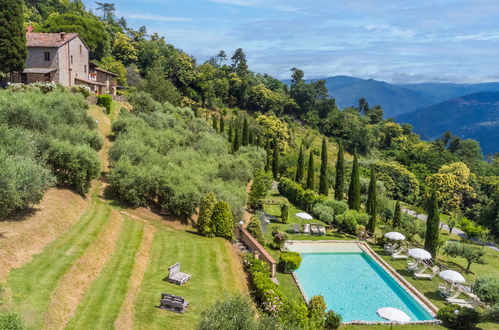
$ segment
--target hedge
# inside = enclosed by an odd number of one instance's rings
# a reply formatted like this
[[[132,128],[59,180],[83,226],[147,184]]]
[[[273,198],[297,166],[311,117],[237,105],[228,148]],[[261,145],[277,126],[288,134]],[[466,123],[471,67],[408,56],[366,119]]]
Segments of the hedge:
[[[295,252],[282,252],[280,256],[280,259],[278,265],[279,270],[283,272],[284,273],[291,273],[294,271],[299,268],[300,264],[301,264],[302,258],[299,253]]]

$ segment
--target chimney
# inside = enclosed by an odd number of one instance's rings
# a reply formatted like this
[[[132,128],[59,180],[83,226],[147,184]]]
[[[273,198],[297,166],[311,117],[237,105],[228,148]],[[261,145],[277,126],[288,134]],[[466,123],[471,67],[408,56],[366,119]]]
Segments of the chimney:
[[[64,32],[60,32],[60,40],[63,41],[65,40],[65,37],[66,33]]]

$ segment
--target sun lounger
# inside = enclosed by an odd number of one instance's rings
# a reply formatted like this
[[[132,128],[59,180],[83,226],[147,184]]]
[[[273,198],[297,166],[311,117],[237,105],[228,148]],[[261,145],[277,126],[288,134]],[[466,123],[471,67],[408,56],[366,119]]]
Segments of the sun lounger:
[[[384,247],[385,252],[389,254],[393,254],[397,252],[397,248],[398,248],[397,244],[385,244]]]
[[[305,224],[304,227],[303,233],[309,235],[310,235],[310,224]]]
[[[314,224],[312,224],[311,223],[310,228],[312,235],[317,235],[321,234],[319,232],[318,226]]]
[[[182,285],[184,284],[191,279],[192,275],[180,272],[180,263],[177,263],[172,266],[168,268],[169,272],[169,274],[167,278],[164,279],[167,280],[167,281],[178,285]]]
[[[415,262],[408,262],[407,266],[407,270],[411,272],[412,272],[416,271],[418,266],[419,266],[419,263]]]
[[[423,269],[418,272],[414,272],[413,277],[416,279],[427,279],[431,280],[434,276],[438,274],[439,270],[440,270],[438,266],[434,265],[430,270],[433,272],[431,274],[425,273],[423,272],[429,267],[424,267]]]
[[[449,297],[451,295],[450,288],[446,285],[439,285],[439,295],[442,297]]]
[[[162,293],[164,294],[161,294],[160,306],[157,306],[158,308],[163,309],[169,310],[178,313],[184,313],[189,304],[185,299],[179,296],[175,296],[170,294]]]
[[[477,302],[473,300],[469,300],[469,301],[464,299],[448,297],[446,300],[448,303],[453,304],[460,305],[458,306],[469,308],[473,308],[477,307],[478,303]]]
[[[325,236],[327,235],[325,226],[318,226],[319,232],[320,235]]]
[[[392,259],[396,260],[407,259],[409,255],[405,254],[406,251],[404,247],[400,247],[398,250],[394,251],[391,257]]]
[[[293,230],[294,234],[300,234],[300,228],[299,224],[294,224],[293,226]]]

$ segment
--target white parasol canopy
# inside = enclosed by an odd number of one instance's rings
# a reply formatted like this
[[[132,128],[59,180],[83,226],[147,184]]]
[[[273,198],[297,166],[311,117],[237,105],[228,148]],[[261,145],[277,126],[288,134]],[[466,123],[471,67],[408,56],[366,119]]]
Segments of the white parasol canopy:
[[[396,308],[390,307],[382,307],[384,308],[380,308],[376,311],[379,316],[387,320],[394,322],[401,323],[410,321],[411,319],[406,313]]]
[[[390,240],[398,241],[405,240],[405,236],[402,234],[398,232],[389,232],[385,234],[384,237]]]
[[[428,260],[432,258],[431,254],[427,251],[423,249],[419,248],[415,248],[408,250],[408,255],[418,260]]]
[[[301,213],[296,213],[296,216],[302,219],[307,220],[312,220],[313,218],[310,214],[303,212],[299,212]]]
[[[446,270],[439,273],[439,276],[446,281],[447,281],[453,284],[458,283],[464,283],[467,281],[466,280],[459,272],[452,270]]]

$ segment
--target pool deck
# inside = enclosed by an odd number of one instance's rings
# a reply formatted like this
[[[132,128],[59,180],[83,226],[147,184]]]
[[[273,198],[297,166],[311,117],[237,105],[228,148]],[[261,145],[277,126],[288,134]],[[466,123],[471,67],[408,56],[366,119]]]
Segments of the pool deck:
[[[436,320],[422,321],[414,321],[404,323],[406,324],[440,324],[441,322],[435,318],[439,309],[434,305],[422,294],[413,286],[399,274],[368,245],[362,241],[348,240],[329,241],[331,240],[308,241],[304,240],[296,241],[291,240],[286,242],[285,248],[291,251],[302,253],[334,253],[363,252],[367,254],[382,268],[414,299]],[[391,322],[363,321],[350,321],[343,324],[369,325],[386,324]],[[308,301],[307,296],[297,277],[293,271],[292,275],[305,301]]]

